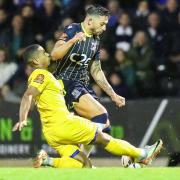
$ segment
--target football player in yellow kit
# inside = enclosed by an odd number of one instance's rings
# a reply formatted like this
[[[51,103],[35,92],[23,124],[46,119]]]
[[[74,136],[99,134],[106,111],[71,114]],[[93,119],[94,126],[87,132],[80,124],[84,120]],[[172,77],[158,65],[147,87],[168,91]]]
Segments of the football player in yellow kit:
[[[137,148],[125,141],[120,139],[116,139],[105,133],[104,133],[97,128],[96,124],[92,122],[87,119],[71,114],[68,110],[65,103],[62,85],[54,77],[47,69],[50,63],[50,59],[49,54],[39,45],[35,44],[26,48],[24,54],[24,58],[34,69],[28,80],[28,87],[22,98],[20,106],[19,117],[19,122],[13,127],[13,131],[20,130],[27,125],[27,116],[33,99],[35,100],[40,116],[41,121],[44,135],[49,145],[57,151],[62,158],[49,158],[49,160],[46,159],[47,155],[42,153],[39,157],[39,162],[45,161],[47,160],[47,164],[56,167],[83,167],[84,163],[87,159],[83,160],[79,160],[85,155],[81,151],[78,145],[81,144],[87,145],[92,143],[101,145],[109,152],[113,154],[118,156],[125,155],[132,157],[136,161],[145,164],[149,164],[152,160],[160,151],[162,147],[162,140],[158,140],[156,143],[151,146],[147,146],[144,148]]]

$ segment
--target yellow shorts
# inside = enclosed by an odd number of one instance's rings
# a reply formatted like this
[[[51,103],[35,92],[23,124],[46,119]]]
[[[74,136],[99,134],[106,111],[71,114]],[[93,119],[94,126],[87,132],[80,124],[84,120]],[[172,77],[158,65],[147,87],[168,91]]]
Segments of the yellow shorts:
[[[69,114],[64,117],[61,117],[56,115],[56,118],[61,118],[61,120],[57,123],[54,125],[49,124],[49,128],[47,127],[43,129],[44,135],[49,145],[55,149],[57,151],[58,151],[61,156],[65,154],[71,155],[73,151],[75,151],[79,149],[78,145],[81,144],[88,144],[92,142],[95,138],[97,130],[97,128],[96,124],[86,119],[72,114]],[[69,144],[69,147],[64,146]],[[68,149],[67,154],[65,148],[66,149]]]

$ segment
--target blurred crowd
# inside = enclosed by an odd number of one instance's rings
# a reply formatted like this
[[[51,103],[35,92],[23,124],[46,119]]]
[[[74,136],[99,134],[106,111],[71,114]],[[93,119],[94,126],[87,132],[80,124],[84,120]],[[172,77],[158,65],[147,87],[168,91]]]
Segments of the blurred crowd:
[[[102,63],[102,68],[110,83],[117,93],[127,98],[143,98],[145,97],[180,96],[180,4],[179,0],[117,0],[0,0],[0,99],[4,99],[8,101],[19,102],[22,94],[26,86],[27,79],[32,70],[29,66],[26,65],[22,58],[22,54],[25,47],[33,43],[41,44],[49,53],[63,31],[64,27],[74,22],[77,23],[83,21],[86,9],[92,4],[99,4],[108,8],[111,14],[106,32],[101,37],[101,44],[100,59]],[[94,91],[101,97],[106,96],[100,88],[92,81]]]

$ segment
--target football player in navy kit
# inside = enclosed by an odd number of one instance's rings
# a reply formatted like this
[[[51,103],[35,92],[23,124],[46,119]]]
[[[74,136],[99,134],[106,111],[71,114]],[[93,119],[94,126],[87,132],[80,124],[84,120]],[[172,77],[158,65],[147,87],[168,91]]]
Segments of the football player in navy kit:
[[[107,110],[100,104],[96,95],[92,89],[89,85],[89,80],[90,74],[98,85],[109,95],[113,102],[115,102],[118,107],[121,107],[125,105],[125,98],[116,94],[108,82],[101,68],[101,64],[99,59],[100,47],[100,40],[99,35],[103,33],[106,29],[109,17],[109,11],[105,8],[101,6],[92,6],[87,9],[86,13],[86,17],[82,23],[74,23],[68,26],[64,30],[64,32],[60,38],[56,43],[51,53],[52,59],[55,61],[59,61],[54,75],[58,79],[63,82],[66,93],[65,99],[67,104],[69,108],[73,108],[77,114],[99,124],[101,129],[106,132],[109,131],[110,126],[108,114]]]

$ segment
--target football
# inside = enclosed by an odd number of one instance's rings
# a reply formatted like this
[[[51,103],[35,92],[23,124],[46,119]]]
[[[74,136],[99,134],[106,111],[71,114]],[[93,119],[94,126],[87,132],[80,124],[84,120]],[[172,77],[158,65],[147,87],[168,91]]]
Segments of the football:
[[[127,156],[122,156],[121,161],[123,167],[128,168],[142,168],[142,165],[139,163],[135,163],[133,159],[131,157]]]
[[[127,168],[142,168],[142,165],[139,163],[134,163],[130,164]]]
[[[134,162],[134,161],[131,157],[127,156],[122,156],[121,160],[122,166],[126,168]]]

